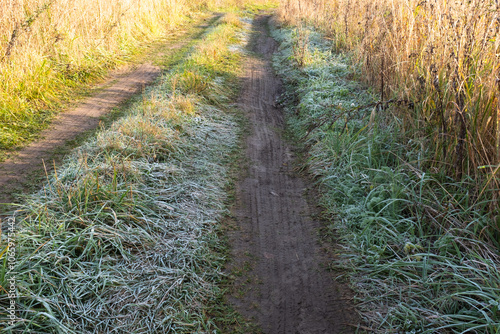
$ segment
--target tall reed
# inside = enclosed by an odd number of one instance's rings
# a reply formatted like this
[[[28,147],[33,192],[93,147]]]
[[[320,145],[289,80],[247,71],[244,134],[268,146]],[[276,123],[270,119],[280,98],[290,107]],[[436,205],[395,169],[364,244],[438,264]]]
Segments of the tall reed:
[[[304,22],[320,27],[333,41],[335,49],[352,51],[356,60],[362,67],[364,81],[378,89],[381,100],[399,102],[398,112],[407,130],[423,140],[422,150],[428,157],[427,166],[433,170],[445,170],[447,174],[459,179],[465,176],[484,180],[489,183],[488,188],[499,189],[500,143],[500,60],[499,56],[500,6],[497,1],[481,0],[461,1],[429,0],[282,0],[278,15],[282,22],[293,24]]]

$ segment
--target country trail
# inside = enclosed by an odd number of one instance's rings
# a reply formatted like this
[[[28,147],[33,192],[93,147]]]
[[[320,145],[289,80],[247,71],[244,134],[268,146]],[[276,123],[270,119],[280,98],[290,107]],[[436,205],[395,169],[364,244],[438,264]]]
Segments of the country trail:
[[[328,256],[318,239],[319,222],[313,218],[316,208],[309,195],[312,184],[297,174],[293,167],[295,158],[294,148],[281,137],[284,127],[283,111],[274,103],[281,92],[281,84],[270,66],[271,57],[277,47],[276,42],[267,34],[270,16],[262,15],[254,19],[252,36],[249,43],[252,53],[245,57],[243,84],[239,104],[250,124],[250,132],[245,142],[246,170],[236,186],[236,201],[233,210],[239,228],[229,234],[232,250],[231,269],[250,266],[245,273],[236,279],[235,286],[241,293],[233,293],[229,300],[245,317],[253,319],[267,334],[281,334],[354,333],[354,326],[360,322],[351,302],[352,294],[346,285],[335,281],[333,273],[326,270]],[[113,77],[99,93],[86,99],[76,107],[61,114],[55,119],[50,128],[41,133],[41,139],[32,143],[4,162],[0,163],[0,213],[7,208],[6,204],[16,200],[14,194],[28,190],[36,178],[52,169],[52,160],[60,161],[63,155],[57,152],[68,143],[81,135],[98,127],[102,117],[154,81],[163,69],[150,63],[145,63],[129,71]],[[208,28],[211,24],[203,24],[187,36],[172,42],[171,49],[180,49]]]
[[[237,222],[237,230],[230,234],[233,257],[232,268],[252,268],[236,279],[236,291],[229,299],[244,316],[255,319],[265,333],[274,334],[353,333],[355,324],[359,323],[351,302],[352,294],[346,285],[336,282],[332,273],[327,271],[323,266],[328,260],[316,236],[321,223],[311,218],[316,208],[307,201],[307,194],[311,186],[308,181],[298,176],[293,167],[295,157],[294,148],[283,140],[281,134],[284,128],[283,111],[274,104],[281,91],[281,84],[270,66],[270,60],[277,47],[276,42],[268,35],[267,27],[270,16],[259,16],[254,21],[250,48],[256,55],[247,57],[240,105],[250,122],[250,135],[246,138],[245,153],[248,169],[237,186],[236,193],[237,202],[233,212]]]

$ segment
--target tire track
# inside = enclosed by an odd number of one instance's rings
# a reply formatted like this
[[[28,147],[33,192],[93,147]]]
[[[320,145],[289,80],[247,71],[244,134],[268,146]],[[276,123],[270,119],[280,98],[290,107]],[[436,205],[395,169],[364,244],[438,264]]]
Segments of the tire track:
[[[13,157],[0,164],[0,203],[7,203],[14,200],[13,193],[20,192],[30,184],[32,174],[38,171],[43,171],[45,167],[50,171],[52,167],[52,160],[56,154],[57,148],[63,147],[67,142],[75,139],[84,132],[97,128],[100,122],[100,118],[138,92],[146,85],[152,82],[162,72],[159,67],[148,64],[142,64],[132,71],[119,76],[115,82],[95,96],[85,99],[80,105],[57,116],[52,122],[51,127],[42,131],[40,135],[41,139],[33,142],[21,150]]]
[[[252,48],[261,58],[248,56],[240,104],[250,122],[252,130],[246,141],[246,156],[249,161],[247,175],[237,186],[237,202],[234,213],[237,218],[239,230],[230,234],[234,258],[233,267],[243,266],[251,262],[253,269],[237,280],[237,286],[244,294],[230,298],[233,304],[246,316],[254,319],[261,325],[264,332],[272,334],[291,333],[350,333],[354,331],[347,324],[358,323],[353,307],[344,301],[349,292],[348,288],[335,282],[331,274],[321,267],[322,255],[316,233],[319,223],[311,219],[312,211],[307,202],[305,194],[310,185],[306,181],[295,175],[292,167],[294,156],[293,149],[280,138],[280,131],[284,128],[283,112],[273,105],[281,90],[281,84],[269,65],[272,54],[276,48],[276,43],[266,33],[269,16],[262,16],[255,19],[253,37],[251,42]]]

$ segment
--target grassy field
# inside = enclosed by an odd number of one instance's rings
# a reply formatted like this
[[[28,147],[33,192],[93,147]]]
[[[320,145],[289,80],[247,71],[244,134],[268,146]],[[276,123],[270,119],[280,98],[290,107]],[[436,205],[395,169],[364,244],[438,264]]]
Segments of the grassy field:
[[[335,243],[340,239],[339,258],[332,266],[349,270],[352,286],[357,293],[358,307],[368,327],[377,333],[498,333],[500,329],[500,315],[498,304],[500,297],[500,269],[497,188],[491,188],[485,179],[480,184],[472,181],[473,176],[458,181],[443,168],[432,167],[433,152],[426,151],[427,139],[408,135],[406,115],[381,108],[380,92],[361,83],[365,68],[357,60],[358,54],[346,51],[340,52],[336,41],[322,31],[297,22],[298,26],[275,29],[272,34],[281,44],[274,60],[275,69],[285,81],[286,91],[280,102],[286,107],[288,132],[304,149],[304,165],[317,181],[325,218],[332,222],[321,231]]]
[[[240,128],[237,114],[229,106],[237,91],[240,60],[245,39],[244,22],[234,14],[225,14],[207,33],[186,58],[165,75],[126,111],[124,116],[77,149],[53,175],[48,176],[47,184],[37,193],[29,196],[14,216],[18,227],[8,253],[16,252],[15,263],[7,262],[6,243],[2,248],[3,265],[0,275],[0,285],[6,289],[10,286],[8,280],[14,278],[17,298],[11,299],[5,289],[0,295],[1,310],[8,309],[10,300],[15,300],[16,320],[10,323],[8,311],[0,311],[1,329],[7,333],[69,333],[124,332],[172,333],[217,332],[216,319],[225,317],[217,303],[223,292],[217,284],[222,280],[225,248],[219,234],[220,222],[227,211],[226,204],[231,156],[238,147]]]

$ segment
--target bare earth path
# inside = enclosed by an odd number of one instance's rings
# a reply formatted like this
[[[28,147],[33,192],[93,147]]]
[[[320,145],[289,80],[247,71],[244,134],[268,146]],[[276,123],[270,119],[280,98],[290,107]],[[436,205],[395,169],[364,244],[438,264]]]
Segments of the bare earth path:
[[[251,133],[246,141],[246,157],[248,161],[248,171],[237,187],[237,204],[234,210],[239,229],[230,235],[234,259],[233,267],[253,267],[236,281],[238,292],[229,299],[244,316],[255,319],[265,333],[274,334],[353,333],[353,325],[359,322],[352,306],[347,301],[350,292],[347,287],[334,281],[332,275],[321,267],[324,255],[316,235],[319,223],[310,218],[312,211],[305,196],[308,186],[307,182],[294,174],[292,166],[294,154],[290,146],[281,139],[280,132],[284,125],[282,111],[274,106],[274,102],[280,91],[280,82],[270,67],[269,62],[277,44],[266,32],[269,16],[261,16],[255,19],[253,37],[251,42],[253,51],[260,57],[248,57],[240,103],[250,121]]]
[[[86,99],[76,107],[58,115],[49,128],[40,133],[40,139],[30,144],[5,161],[0,163],[0,213],[7,208],[1,203],[9,203],[15,201],[13,194],[22,192],[33,182],[32,175],[37,174],[42,175],[45,167],[52,171],[53,158],[60,161],[61,157],[57,150],[87,131],[97,128],[101,117],[105,115],[135,94],[140,92],[146,85],[154,81],[161,74],[161,68],[147,62],[132,69],[116,75],[108,80],[107,87],[103,89],[96,95]],[[206,23],[198,26],[191,30],[186,34],[181,34],[178,39],[169,45],[169,49],[180,49],[194,38],[198,38],[210,24]]]

